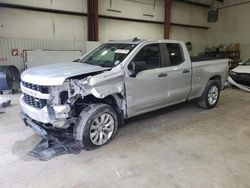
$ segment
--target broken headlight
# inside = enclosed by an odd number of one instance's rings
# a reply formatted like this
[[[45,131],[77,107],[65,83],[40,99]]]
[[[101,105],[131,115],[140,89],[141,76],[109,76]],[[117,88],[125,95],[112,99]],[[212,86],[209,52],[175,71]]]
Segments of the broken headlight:
[[[68,96],[68,91],[64,91],[60,92],[60,98],[61,104],[65,104],[67,102]]]
[[[232,71],[230,71],[229,75],[232,76],[236,76],[237,75],[236,72]]]

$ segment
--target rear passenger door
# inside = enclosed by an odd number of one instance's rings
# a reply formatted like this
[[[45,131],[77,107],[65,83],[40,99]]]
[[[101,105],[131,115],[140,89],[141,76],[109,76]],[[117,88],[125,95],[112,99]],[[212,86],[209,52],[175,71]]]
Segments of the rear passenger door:
[[[192,75],[191,67],[191,63],[189,58],[185,59],[183,48],[185,47],[178,43],[165,43],[165,54],[167,67],[165,70],[166,74],[167,72],[168,90],[168,104],[181,102],[186,100],[189,95],[191,87],[191,73]],[[186,53],[188,53],[187,50]]]

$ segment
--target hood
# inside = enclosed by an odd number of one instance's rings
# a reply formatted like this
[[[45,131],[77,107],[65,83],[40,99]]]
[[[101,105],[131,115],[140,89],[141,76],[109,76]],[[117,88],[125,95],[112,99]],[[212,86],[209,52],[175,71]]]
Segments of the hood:
[[[233,69],[232,71],[236,72],[237,73],[249,73],[250,75],[250,66],[246,65],[241,65],[243,66],[239,66]]]
[[[84,63],[74,63],[70,62],[68,63],[61,63],[46,65],[28,69],[22,73],[21,78],[23,81],[34,84],[40,85],[53,86],[58,85],[62,85],[65,80],[66,79],[70,77],[86,74],[92,73],[96,72],[111,69],[98,66],[88,64]]]

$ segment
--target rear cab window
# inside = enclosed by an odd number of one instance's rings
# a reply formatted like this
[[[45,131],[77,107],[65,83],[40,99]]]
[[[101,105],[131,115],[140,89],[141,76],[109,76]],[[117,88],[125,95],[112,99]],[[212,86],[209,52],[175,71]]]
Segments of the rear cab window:
[[[176,66],[181,64],[185,61],[182,48],[180,44],[176,43],[166,43],[165,46],[166,44],[167,56],[167,62],[168,66]]]

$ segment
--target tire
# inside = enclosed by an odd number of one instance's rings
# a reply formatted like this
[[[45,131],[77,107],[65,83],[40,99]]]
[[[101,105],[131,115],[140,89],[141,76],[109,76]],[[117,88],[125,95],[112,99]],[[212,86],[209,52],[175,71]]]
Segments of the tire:
[[[204,92],[203,94],[198,101],[198,106],[205,109],[211,109],[215,107],[218,102],[220,95],[220,81],[218,80],[209,80],[209,82],[208,82]]]
[[[92,104],[87,107],[81,112],[79,116],[76,124],[74,128],[74,137],[76,141],[79,145],[81,147],[85,150],[91,150],[99,148],[109,143],[115,136],[117,132],[119,122],[118,117],[116,112],[112,107],[112,106],[105,104],[99,103],[97,104]]]

